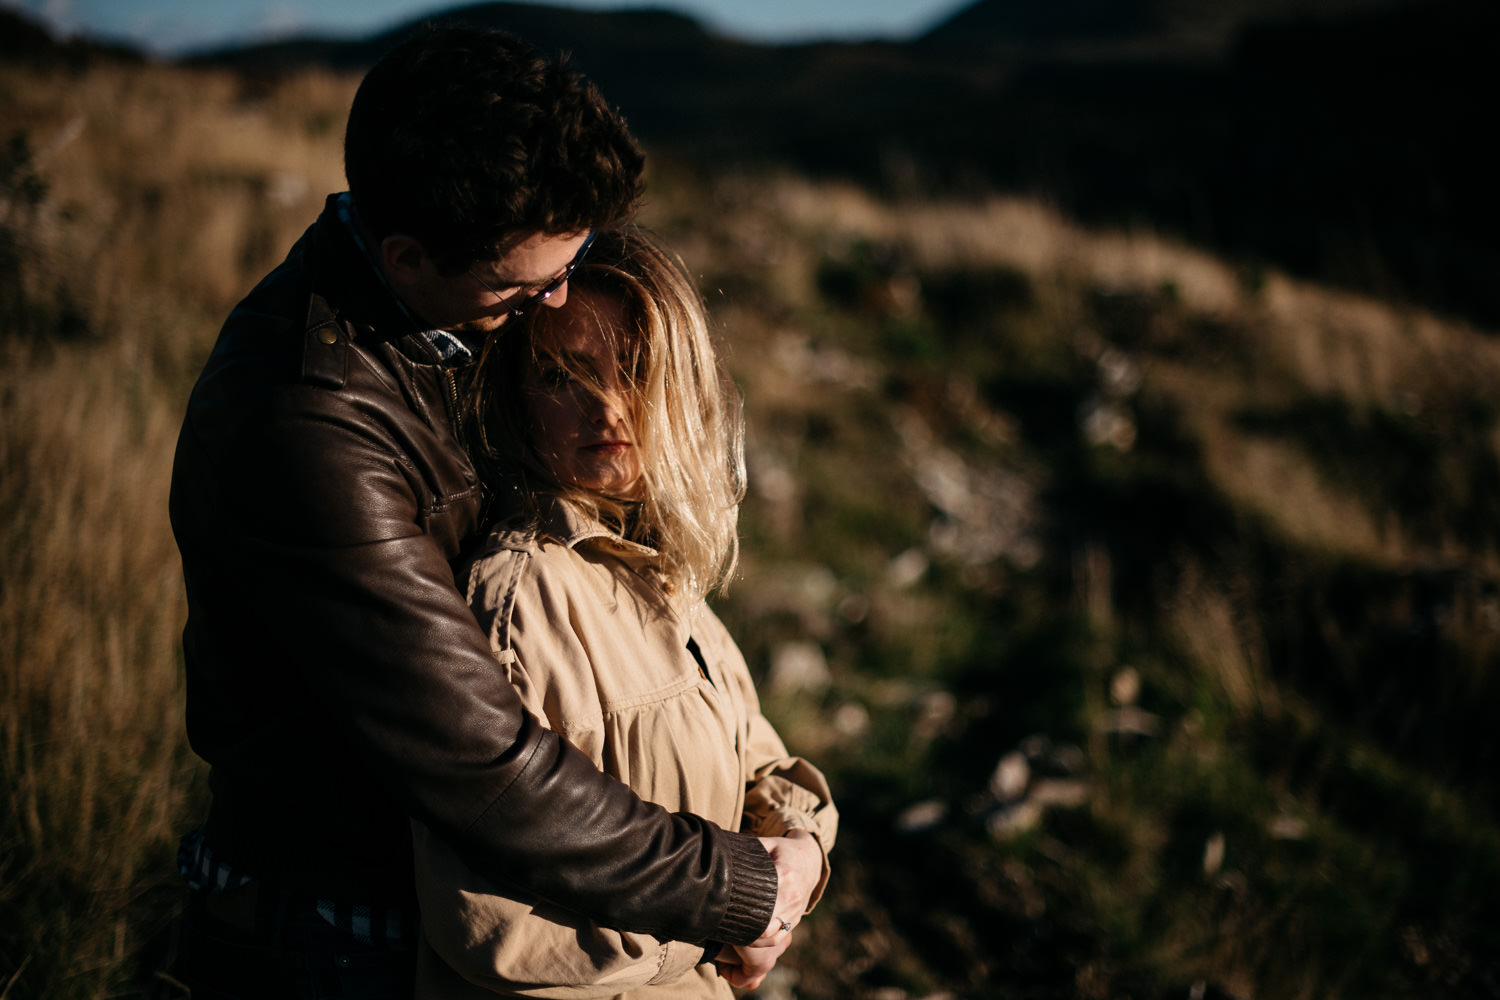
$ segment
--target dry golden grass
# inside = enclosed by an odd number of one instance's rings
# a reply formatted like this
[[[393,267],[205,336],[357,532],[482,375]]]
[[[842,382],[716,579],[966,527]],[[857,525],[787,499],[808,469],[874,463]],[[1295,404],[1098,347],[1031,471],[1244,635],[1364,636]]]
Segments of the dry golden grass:
[[[1187,311],[1209,318],[1234,317],[1253,327],[1256,347],[1265,352],[1266,362],[1294,381],[1288,388],[1319,394],[1339,394],[1357,403],[1402,406],[1430,391],[1493,386],[1500,378],[1500,341],[1462,322],[1442,319],[1416,307],[1403,307],[1301,281],[1273,271],[1264,275],[1262,288],[1253,291],[1223,260],[1153,233],[1089,231],[1038,202],[998,196],[981,202],[890,204],[849,185],[816,183],[787,175],[759,193],[765,216],[739,220],[752,228],[735,232],[755,257],[775,246],[778,230],[800,231],[814,247],[841,239],[861,238],[898,246],[922,269],[1013,267],[1040,281],[1060,274],[1101,291],[1155,293],[1165,288]],[[809,296],[810,262],[779,246],[775,262],[793,301]]]
[[[138,948],[164,911],[128,916],[141,898],[171,880],[171,846],[202,799],[201,768],[184,745],[179,637],[185,613],[178,561],[166,517],[172,450],[188,386],[229,304],[282,252],[316,210],[323,191],[338,188],[338,127],[352,84],[315,76],[253,101],[226,75],[103,65],[74,77],[0,68],[3,115],[9,134],[25,133],[48,194],[35,213],[11,213],[25,267],[12,279],[35,304],[66,300],[75,318],[71,339],[17,337],[0,330],[0,533],[5,561],[0,633],[7,637],[0,672],[0,765],[6,797],[0,816],[0,904],[9,941],[0,959],[0,988],[28,995],[103,995],[120,987]]]
[[[0,864],[0,907],[12,907],[36,937],[29,945],[42,953],[33,970],[43,980],[66,971],[107,983],[136,943],[125,914],[132,897],[160,880],[164,848],[177,835],[197,771],[183,745],[179,637],[184,614],[180,577],[165,515],[166,492],[181,400],[154,380],[134,352],[112,344],[36,348],[5,344],[1,505],[6,566],[0,632],[9,637],[0,684],[0,768],[8,798],[0,830],[6,860]],[[60,954],[69,956],[66,968],[54,966]]]
[[[270,255],[282,253],[319,206],[324,193],[341,188],[340,127],[354,83],[332,77],[310,76],[264,96],[251,94],[229,74],[191,73],[164,66],[101,66],[78,76],[42,76],[13,67],[0,69],[10,130],[27,134],[51,194],[33,231],[51,268],[67,273],[75,290],[100,320],[128,313],[127,297],[156,294],[168,303],[221,310],[243,293]]]
[[[1146,373],[1146,390],[1171,400],[1201,439],[1213,479],[1223,492],[1268,516],[1290,539],[1390,565],[1425,559],[1494,568],[1500,564],[1500,552],[1463,551],[1458,545],[1423,546],[1404,536],[1398,524],[1377,523],[1364,500],[1285,441],[1253,436],[1233,427],[1232,416],[1243,407],[1310,396],[1340,398],[1356,409],[1376,407],[1416,414],[1459,398],[1483,399],[1500,380],[1500,339],[1463,322],[1268,272],[1254,290],[1221,259],[1152,233],[1089,231],[1034,201],[999,196],[980,202],[886,203],[853,186],[782,176],[767,188],[763,179],[737,178],[725,183],[719,197],[732,205],[760,204],[761,212],[726,212],[722,225],[731,235],[716,246],[735,245],[761,265],[764,281],[788,303],[802,306],[817,299],[813,282],[819,249],[858,239],[899,248],[916,270],[1015,268],[1036,286],[1072,300],[1080,286],[1110,293],[1165,295],[1189,317],[1233,324],[1255,357],[1255,372],[1225,371],[1212,366],[1159,364]],[[1053,302],[1045,336],[1079,325],[1071,302]],[[686,241],[689,259],[714,259],[707,235]],[[763,388],[775,400],[795,396],[803,387],[774,383]],[[760,322],[749,315],[731,328],[753,334]]]
[[[1241,719],[1278,714],[1276,687],[1268,676],[1262,638],[1255,623],[1244,614],[1236,600],[1220,588],[1206,582],[1195,568],[1190,567],[1184,576],[1171,607],[1167,611],[1167,619],[1185,650],[1202,669],[1206,678],[1218,687],[1233,712]]]

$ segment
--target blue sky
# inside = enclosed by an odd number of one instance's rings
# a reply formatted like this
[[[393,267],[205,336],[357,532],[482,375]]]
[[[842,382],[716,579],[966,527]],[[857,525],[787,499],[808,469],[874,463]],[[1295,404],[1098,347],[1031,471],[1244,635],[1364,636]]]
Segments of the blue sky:
[[[308,30],[358,35],[381,29],[415,16],[463,5],[471,0],[0,0],[0,6],[24,10],[61,33],[122,39],[163,55],[198,46],[270,37]],[[598,10],[650,6],[679,10],[724,33],[752,40],[789,41],[822,38],[902,38],[922,31],[969,4],[970,0],[585,0],[551,0],[556,5]]]

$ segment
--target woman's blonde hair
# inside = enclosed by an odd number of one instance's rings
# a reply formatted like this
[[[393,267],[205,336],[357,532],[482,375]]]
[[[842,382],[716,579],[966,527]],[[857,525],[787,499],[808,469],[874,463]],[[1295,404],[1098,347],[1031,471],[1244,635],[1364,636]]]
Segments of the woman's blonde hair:
[[[637,227],[600,233],[568,286],[583,301],[593,292],[618,301],[624,318],[617,324],[600,324],[624,370],[622,378],[631,399],[632,435],[642,470],[640,493],[630,503],[560,482],[533,446],[524,399],[523,382],[551,328],[573,304],[558,310],[543,308],[489,340],[476,367],[469,412],[477,415],[478,459],[488,486],[496,493],[501,513],[526,515],[537,525],[542,497],[557,496],[573,501],[627,538],[656,548],[664,557],[660,572],[671,593],[692,602],[727,584],[738,561],[737,517],[745,489],[742,415],[739,395],[717,358],[704,303],[682,263]],[[568,374],[595,392],[602,391],[596,373],[569,369]]]

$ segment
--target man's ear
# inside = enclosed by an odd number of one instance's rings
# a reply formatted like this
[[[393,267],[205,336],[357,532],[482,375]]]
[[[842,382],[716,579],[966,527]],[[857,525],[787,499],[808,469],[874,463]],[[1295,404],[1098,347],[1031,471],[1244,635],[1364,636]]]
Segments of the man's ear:
[[[380,243],[380,259],[387,278],[398,292],[420,282],[431,262],[422,244],[413,237],[397,233],[385,237]]]

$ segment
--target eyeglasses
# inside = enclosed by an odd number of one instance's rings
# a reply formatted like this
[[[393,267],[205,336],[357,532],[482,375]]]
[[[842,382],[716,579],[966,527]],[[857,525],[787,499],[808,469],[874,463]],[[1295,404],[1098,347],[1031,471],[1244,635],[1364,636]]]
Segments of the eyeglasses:
[[[580,265],[597,235],[594,231],[590,231],[572,259],[561,272],[532,294],[523,297],[514,305],[508,305],[502,295],[470,269],[467,273],[498,298],[502,305],[506,305],[510,315],[520,317],[528,310],[551,298],[565,284]]]

